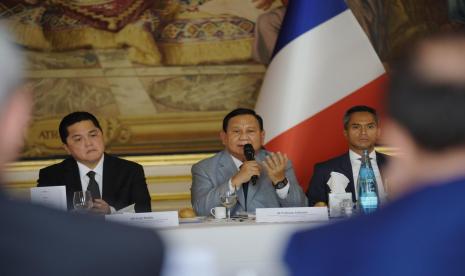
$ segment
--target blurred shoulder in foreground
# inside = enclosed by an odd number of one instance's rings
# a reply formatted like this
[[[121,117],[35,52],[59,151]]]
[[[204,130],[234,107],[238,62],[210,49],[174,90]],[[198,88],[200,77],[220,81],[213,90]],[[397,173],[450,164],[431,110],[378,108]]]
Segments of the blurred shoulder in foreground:
[[[0,242],[3,253],[0,268],[0,275],[148,275],[159,275],[162,266],[164,249],[161,240],[154,231],[131,228],[126,226],[106,223],[102,219],[74,215],[8,199],[4,193],[0,190],[0,214],[2,221],[0,228]],[[21,150],[24,133],[29,121],[32,102],[31,92],[20,86],[22,81],[21,58],[19,53],[9,41],[5,31],[0,27],[0,107],[0,173],[0,177],[7,162],[13,161]]]
[[[465,202],[463,198],[465,189],[465,120],[465,36],[459,32],[432,36],[418,41],[409,54],[392,73],[387,99],[388,118],[384,125],[385,142],[401,150],[402,155],[390,162],[386,170],[390,183],[391,193],[396,199],[392,203],[370,215],[358,217],[313,230],[300,232],[292,237],[285,253],[285,260],[292,275],[342,275],[465,275],[465,249],[462,245],[465,241]]]

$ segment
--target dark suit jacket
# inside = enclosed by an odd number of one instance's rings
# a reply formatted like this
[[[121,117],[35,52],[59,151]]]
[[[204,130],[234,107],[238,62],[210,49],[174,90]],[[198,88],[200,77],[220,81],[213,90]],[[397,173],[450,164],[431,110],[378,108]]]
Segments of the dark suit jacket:
[[[70,276],[99,276],[106,275],[119,276],[142,275],[151,276],[160,274],[163,258],[164,246],[155,231],[142,229],[106,222],[99,217],[74,214],[67,213],[25,203],[12,201],[0,193],[0,216],[2,220],[0,231],[0,241],[2,252],[2,258],[0,268],[0,274],[5,276],[14,275],[31,276],[36,275],[59,276],[65,275]]]
[[[302,231],[292,236],[285,254],[285,261],[290,269],[290,276],[305,275],[327,276],[332,275],[363,276],[367,275],[388,276],[398,275],[421,276],[433,276],[437,275],[460,276],[465,275],[465,201],[465,178],[443,183],[429,183],[416,185],[416,187],[425,187],[388,204],[374,213],[367,216],[359,216],[348,220],[344,220],[317,229]]]
[[[144,172],[142,166],[136,163],[105,154],[103,168],[103,186],[102,199],[117,210],[135,203],[135,208],[136,212],[151,212],[151,200],[145,180]],[[77,162],[72,158],[68,158],[60,163],[41,169],[39,173],[38,187],[47,186],[56,186],[65,185],[67,195],[68,209],[73,209],[73,192],[82,190]]]
[[[313,174],[306,194],[309,201],[309,206],[313,206],[316,202],[324,202],[328,204],[328,196],[330,189],[327,183],[330,177],[330,173],[334,171],[345,175],[350,181],[346,189],[346,192],[351,193],[354,203],[356,200],[352,168],[350,160],[349,152],[345,153],[345,154],[315,165]],[[376,152],[376,158],[378,167],[381,171],[382,166],[386,163],[387,159],[386,155]]]

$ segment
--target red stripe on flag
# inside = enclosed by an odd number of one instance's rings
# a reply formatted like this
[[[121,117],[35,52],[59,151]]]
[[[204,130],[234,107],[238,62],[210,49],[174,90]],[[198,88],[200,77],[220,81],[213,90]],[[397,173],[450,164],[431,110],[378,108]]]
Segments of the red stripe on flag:
[[[388,77],[384,74],[353,93],[345,97],[334,104],[326,108],[314,116],[287,130],[270,141],[265,145],[268,151],[280,151],[286,153],[292,162],[299,182],[305,191],[306,191],[310,178],[313,173],[313,168],[314,164],[321,162],[346,152],[348,149],[347,143],[343,134],[343,124],[342,119],[346,110],[355,105],[367,105],[373,107],[382,115],[383,107],[382,102],[387,78]]]

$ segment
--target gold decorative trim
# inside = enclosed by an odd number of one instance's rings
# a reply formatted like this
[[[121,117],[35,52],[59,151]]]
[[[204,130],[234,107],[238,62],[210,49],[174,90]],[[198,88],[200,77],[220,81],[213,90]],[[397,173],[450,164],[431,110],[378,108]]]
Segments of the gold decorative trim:
[[[6,168],[7,173],[10,172],[14,172],[31,171],[38,170],[44,167],[61,162],[64,159],[48,159],[50,160],[45,160],[25,161],[19,161],[8,164]]]
[[[189,193],[164,193],[162,194],[151,194],[151,200],[156,202],[157,201],[161,201],[180,200],[190,200],[191,198],[191,194]]]
[[[31,188],[36,186],[37,182],[35,181],[14,181],[16,182],[11,182],[3,185],[4,188],[9,189],[26,189]]]
[[[143,156],[133,156],[121,157],[124,159],[132,161],[138,163],[143,166],[158,166],[181,165],[190,165],[194,164],[203,159],[213,156],[213,154],[205,153],[203,154],[187,154],[165,155]],[[7,167],[7,172],[37,171],[47,166],[61,162],[64,159],[51,159],[49,160],[21,161],[10,163]]]
[[[392,156],[396,156],[401,154],[401,150],[397,148],[385,146],[379,146],[375,148],[375,150],[381,153]]]
[[[206,158],[210,157],[214,155],[213,153],[203,153],[201,154],[188,154],[180,155],[182,154],[174,155],[169,155],[147,156],[140,156],[122,157],[122,158],[138,163],[143,166],[156,166],[179,165],[192,165]]]
[[[174,183],[187,182],[191,182],[192,180],[192,176],[190,175],[175,175],[173,176],[150,176],[146,177],[146,180],[147,184],[151,184],[168,183]]]
[[[146,177],[146,180],[147,184],[171,183],[190,182],[191,182],[192,178],[191,175],[177,175],[173,176],[152,176]],[[23,189],[35,187],[37,183],[36,180],[29,180],[27,181],[14,181],[7,183],[3,185],[6,189]]]

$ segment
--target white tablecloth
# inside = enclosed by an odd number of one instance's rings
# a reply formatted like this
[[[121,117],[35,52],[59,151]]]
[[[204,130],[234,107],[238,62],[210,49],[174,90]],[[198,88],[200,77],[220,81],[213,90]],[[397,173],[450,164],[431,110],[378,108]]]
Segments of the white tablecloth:
[[[281,262],[285,246],[290,235],[297,230],[321,225],[321,222],[308,223],[256,223],[252,221],[232,222],[209,220],[201,223],[192,223],[182,224],[178,227],[174,228],[160,229],[160,233],[165,240],[170,251],[169,256],[167,276],[177,275],[200,275],[204,276],[213,275],[256,276],[267,275],[286,275],[284,267]]]

